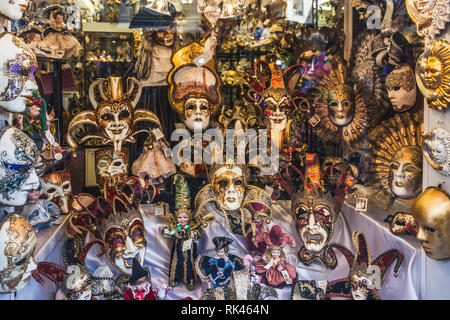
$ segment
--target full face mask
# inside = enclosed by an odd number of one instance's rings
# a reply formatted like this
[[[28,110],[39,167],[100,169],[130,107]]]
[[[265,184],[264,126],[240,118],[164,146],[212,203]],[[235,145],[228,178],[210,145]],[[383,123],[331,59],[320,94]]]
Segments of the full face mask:
[[[33,228],[26,219],[13,213],[6,216],[0,224],[0,293],[9,293],[21,290],[26,284],[30,278],[32,272],[37,268],[33,255],[37,240],[36,234]]]
[[[56,204],[60,209],[61,213],[65,214],[69,213],[69,208],[72,197],[72,189],[69,172],[65,171],[55,172],[44,176],[43,179],[44,183],[43,188],[43,195],[50,201]]]
[[[224,166],[215,171],[213,177],[212,183],[214,192],[219,203],[223,209],[231,211],[237,210],[241,207],[245,194],[246,181],[243,172],[241,168],[236,166],[231,168]]]
[[[109,186],[113,186],[117,184],[123,183],[126,179],[128,175],[128,150],[124,149],[119,153],[115,153],[110,149],[103,149],[96,151],[96,169],[97,181],[100,186],[103,187],[105,183]]]
[[[12,20],[18,20],[21,18],[27,7],[28,0],[5,0],[7,1],[2,1],[0,4],[0,14],[3,15]]]
[[[416,26],[418,35],[422,37],[433,38],[439,34],[446,26],[446,22],[450,21],[450,14],[448,1],[444,0],[406,0],[405,3],[408,14]]]
[[[19,130],[13,127],[6,127],[0,133],[0,204],[12,206],[20,206],[25,204],[29,191],[39,188],[39,179],[34,168],[38,160],[38,151],[33,141],[25,134]]]
[[[397,197],[404,199],[408,199],[415,198],[420,193],[422,184],[422,155],[418,146],[407,146],[398,150],[394,157],[390,167],[391,169],[389,175],[391,181],[390,186],[393,194]]]
[[[196,129],[201,129],[203,132],[209,125],[211,113],[209,102],[206,97],[201,95],[197,95],[191,97],[187,99],[183,107],[183,121],[187,128],[192,131]]]
[[[414,218],[419,225],[419,229],[416,238],[422,242],[422,246],[427,256],[435,260],[450,259],[450,199],[447,193],[438,188],[433,187],[429,187],[418,197],[413,209],[413,214]]]
[[[423,136],[422,149],[423,154],[430,165],[441,174],[446,176],[450,176],[450,133],[445,130],[441,128],[435,128]]]
[[[0,45],[3,49],[0,55],[0,107],[10,112],[24,112],[27,104],[27,99],[32,97],[33,91],[38,90],[34,75],[38,67],[36,57],[33,51],[26,46],[23,40],[8,33],[4,33],[0,35]]]
[[[416,88],[413,70],[407,65],[403,65],[397,69],[395,69],[387,76],[386,81],[386,87],[388,91],[388,95],[394,110],[394,111],[399,112],[405,111],[409,109],[415,105],[416,97]]]
[[[328,103],[328,110],[330,119],[332,123],[339,127],[345,126],[349,124],[352,120],[354,116],[355,109],[353,99],[353,91],[351,87],[344,85],[339,85],[334,87],[329,94]]]
[[[160,45],[168,47],[172,46],[174,42],[174,32],[170,30],[166,30],[168,31],[160,31],[156,32],[155,37],[156,42]]]
[[[287,121],[292,107],[289,95],[285,89],[281,88],[269,88],[263,92],[262,105],[264,116],[270,123],[270,127],[275,130],[282,131],[286,129]]]
[[[91,300],[93,289],[94,284],[91,275],[85,266],[77,265],[70,265],[65,269],[68,275],[65,284],[69,294],[69,298],[72,300]]]

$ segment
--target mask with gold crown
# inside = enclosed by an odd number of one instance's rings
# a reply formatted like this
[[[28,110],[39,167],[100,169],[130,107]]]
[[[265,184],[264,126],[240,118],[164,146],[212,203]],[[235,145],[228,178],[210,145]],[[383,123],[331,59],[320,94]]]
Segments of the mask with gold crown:
[[[319,259],[328,269],[334,269],[337,265],[337,261],[335,253],[329,243],[333,235],[335,223],[338,217],[343,202],[347,194],[356,182],[357,173],[355,168],[342,159],[329,157],[325,159],[321,171],[318,159],[316,154],[307,154],[305,175],[303,179],[304,184],[294,195],[292,201],[292,212],[296,225],[297,233],[304,244],[298,255],[301,262],[307,265],[311,264],[314,260]]]
[[[113,144],[115,153],[120,152],[123,142],[135,143],[135,140],[133,136],[141,132],[150,132],[146,130],[133,131],[135,126],[138,122],[147,122],[157,126],[162,130],[160,122],[158,118],[153,112],[143,109],[134,109],[140,98],[142,88],[140,82],[133,78],[128,78],[126,90],[123,87],[121,77],[110,77],[106,79],[98,79],[92,82],[89,88],[89,97],[95,111],[89,110],[83,111],[79,113],[71,120],[66,138],[69,145],[74,149],[80,144],[88,140],[95,139],[100,140],[101,144]],[[73,129],[80,125],[87,125],[94,126],[96,131],[101,134],[87,135],[77,141],[75,139]]]

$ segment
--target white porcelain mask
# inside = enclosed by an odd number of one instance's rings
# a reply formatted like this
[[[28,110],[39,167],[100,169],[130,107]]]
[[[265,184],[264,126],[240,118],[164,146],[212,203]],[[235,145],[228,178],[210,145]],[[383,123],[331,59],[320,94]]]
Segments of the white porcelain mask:
[[[50,201],[58,205],[58,206],[63,214],[69,213],[69,208],[72,195],[72,188],[70,179],[70,175],[66,170],[61,172],[55,172],[47,175],[43,177],[44,184],[43,187],[43,195]]]
[[[203,131],[209,126],[210,118],[210,112],[209,103],[207,99],[203,98],[192,97],[187,99],[184,105],[184,123],[188,129],[192,131],[201,129]]]
[[[33,141],[25,134],[19,130],[13,127],[5,127],[0,134],[0,203],[4,205],[15,206],[20,206],[25,204],[29,191],[39,188],[39,179],[34,168],[39,156],[37,148]]]
[[[450,133],[445,130],[441,128],[435,128],[428,133],[424,135],[422,145],[422,150],[425,157],[432,167],[442,174],[446,176],[450,176]]]
[[[38,89],[34,76],[34,74],[38,68],[35,54],[31,49],[27,48],[23,40],[8,33],[3,33],[0,37],[0,48],[2,48],[0,55],[0,107],[10,112],[24,112],[26,107],[27,99],[32,96],[32,92]]]
[[[212,184],[214,192],[218,201],[224,210],[237,210],[241,207],[245,194],[245,179],[241,168],[237,167],[229,168],[225,166],[218,169],[214,174]]]
[[[27,7],[28,0],[3,0],[1,1],[0,2],[0,14],[1,14],[12,20],[18,20],[21,18]]]
[[[21,290],[26,284],[30,278],[32,273],[36,268],[36,263],[32,255],[34,251],[37,241],[36,233],[30,223],[25,218],[13,213],[6,216],[2,221],[0,225],[0,293],[9,293]]]

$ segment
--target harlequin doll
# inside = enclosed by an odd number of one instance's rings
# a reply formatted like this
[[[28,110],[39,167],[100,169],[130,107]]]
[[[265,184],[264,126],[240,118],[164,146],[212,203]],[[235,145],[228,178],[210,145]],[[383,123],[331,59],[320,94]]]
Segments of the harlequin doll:
[[[132,274],[128,282],[129,284],[128,288],[125,291],[124,300],[158,300],[152,288],[150,277],[150,273],[148,269],[142,267],[135,257],[133,263]]]
[[[178,174],[174,176],[174,184],[176,185],[175,206],[175,211],[172,217],[169,218],[169,224],[163,230],[163,237],[174,240],[171,252],[171,259],[169,269],[169,285],[175,287],[181,283],[185,283],[188,290],[192,290],[197,277],[194,266],[194,262],[197,256],[197,247],[196,242],[200,236],[200,224],[195,221],[192,217],[192,213],[190,209],[190,192],[185,177]]]
[[[287,233],[283,233],[279,225],[274,225],[269,232],[263,232],[256,236],[257,241],[263,241],[267,244],[268,248],[262,259],[256,262],[256,273],[263,276],[268,285],[275,287],[283,287],[287,285],[292,285],[297,276],[296,271],[294,266],[286,262],[286,259],[282,248],[289,244],[293,248],[296,246],[295,239]]]

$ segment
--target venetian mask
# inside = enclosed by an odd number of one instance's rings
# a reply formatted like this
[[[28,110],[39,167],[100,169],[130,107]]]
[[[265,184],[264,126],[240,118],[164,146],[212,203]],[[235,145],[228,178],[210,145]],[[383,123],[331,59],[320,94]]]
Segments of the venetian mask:
[[[65,284],[69,292],[69,298],[72,300],[91,300],[93,288],[93,283],[92,278],[87,268],[83,268],[79,265],[68,265],[66,271],[68,275]]]
[[[0,55],[0,107],[10,112],[22,112],[26,109],[27,99],[32,97],[33,91],[38,90],[34,75],[38,67],[36,57],[33,51],[26,46],[22,39],[20,39],[8,33],[4,33],[0,35],[0,45],[3,49]]]
[[[110,186],[121,183],[125,181],[128,175],[128,150],[124,149],[119,153],[115,153],[110,149],[104,149],[96,151],[96,169],[97,181],[100,186],[102,186],[106,183]]]
[[[395,69],[387,76],[386,81],[386,87],[388,91],[388,95],[394,110],[398,112],[406,111],[415,105],[416,97],[416,88],[415,83],[414,74],[412,70],[409,66],[405,65],[397,69]]]
[[[418,227],[412,215],[406,213],[400,212],[398,212],[394,217],[391,223],[391,229],[392,233],[397,235],[400,234],[411,234],[415,236],[417,233]]]
[[[72,196],[72,189],[69,172],[65,171],[55,172],[44,176],[43,179],[44,182],[43,187],[43,195],[50,201],[56,204],[60,209],[61,213],[65,214],[69,213],[69,209],[70,203]]]
[[[436,260],[450,259],[450,199],[447,193],[440,189],[433,187],[429,187],[418,197],[413,209],[413,214],[414,218],[419,225],[419,229],[416,238],[422,242],[422,246],[427,256]]]
[[[422,156],[420,150],[417,146],[407,146],[399,149],[395,155],[391,163],[389,176],[390,180],[390,185],[392,193],[397,197],[404,199],[408,199],[415,198],[420,193],[422,184]]]
[[[39,187],[39,179],[34,168],[39,156],[37,148],[33,141],[25,134],[19,130],[13,127],[5,127],[0,134],[0,204],[12,206],[20,206],[25,204],[29,192]]]
[[[442,174],[446,176],[450,176],[450,134],[445,130],[440,128],[436,128],[424,135],[422,144],[422,148],[423,154],[432,167]]]
[[[194,131],[194,129],[204,131],[209,125],[210,120],[211,112],[208,100],[205,97],[199,96],[195,97],[191,97],[187,99],[183,107],[183,121],[186,126],[189,130]]]
[[[1,14],[12,20],[18,20],[23,17],[22,16],[26,9],[27,8],[28,0],[9,0],[7,1],[5,0],[0,2],[0,14]]]
[[[9,293],[21,290],[26,284],[30,278],[32,272],[37,268],[33,254],[37,241],[36,233],[28,221],[25,218],[13,213],[6,216],[2,221],[0,225],[0,293]]]
[[[355,109],[353,99],[353,91],[350,86],[344,85],[339,85],[334,87],[333,87],[329,94],[328,101],[328,107],[329,117],[332,123],[339,127],[347,126],[352,120],[354,116]]]
[[[448,1],[444,0],[406,0],[405,2],[408,13],[413,22],[417,28],[417,32],[419,36],[424,36],[429,38],[433,38],[441,32],[446,26],[445,22],[448,22],[450,18],[450,14]]]
[[[212,184],[214,193],[219,203],[223,209],[230,211],[238,210],[241,206],[245,195],[246,180],[242,168],[235,166],[222,166],[215,171],[212,178]]]
[[[368,297],[371,291],[374,287],[371,278],[370,280],[367,276],[355,274],[353,275],[352,275],[350,279],[351,285],[351,292],[353,300],[367,300]]]
[[[285,130],[289,114],[291,110],[291,103],[290,98],[288,93],[285,89],[281,88],[269,88],[263,92],[263,99],[261,104],[264,113],[264,117],[270,121],[270,128],[276,130],[281,131]]]
[[[169,47],[173,45],[174,41],[174,32],[169,30],[167,31],[160,31],[156,32],[155,39],[157,43],[163,46]]]

